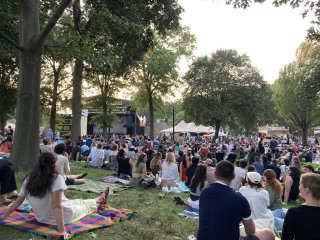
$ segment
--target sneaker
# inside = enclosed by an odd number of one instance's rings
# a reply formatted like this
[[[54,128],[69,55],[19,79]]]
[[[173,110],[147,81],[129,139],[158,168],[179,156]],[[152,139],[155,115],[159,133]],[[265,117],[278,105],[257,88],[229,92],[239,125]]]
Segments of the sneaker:
[[[181,192],[177,189],[179,188],[173,187],[171,187],[170,192],[176,193],[180,193]]]
[[[162,189],[163,192],[170,192],[170,191],[167,186],[163,186]]]
[[[197,238],[193,235],[189,235],[187,238],[187,240],[197,240]]]

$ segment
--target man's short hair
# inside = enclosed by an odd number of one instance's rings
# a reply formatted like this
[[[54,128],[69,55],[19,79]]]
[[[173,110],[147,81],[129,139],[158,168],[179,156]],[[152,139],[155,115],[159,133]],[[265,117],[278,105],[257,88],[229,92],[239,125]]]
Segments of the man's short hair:
[[[223,179],[230,180],[230,181],[233,180],[234,176],[234,166],[231,162],[226,160],[221,160],[216,166],[215,174],[219,177]]]
[[[57,154],[62,154],[65,150],[66,152],[66,148],[65,144],[61,143],[61,144],[56,145],[54,149],[54,152]]]

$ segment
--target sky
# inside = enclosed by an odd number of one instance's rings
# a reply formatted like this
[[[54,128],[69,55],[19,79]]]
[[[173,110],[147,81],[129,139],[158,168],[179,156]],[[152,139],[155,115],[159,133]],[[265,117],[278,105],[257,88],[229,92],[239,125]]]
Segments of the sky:
[[[235,9],[230,5],[226,5],[224,0],[179,0],[179,4],[186,10],[181,16],[181,24],[190,27],[191,33],[195,34],[197,41],[197,48],[194,53],[197,56],[209,55],[219,49],[233,49],[237,50],[239,54],[245,54],[249,56],[253,65],[258,69],[267,82],[272,83],[277,79],[281,67],[291,62],[295,59],[295,52],[298,47],[305,39],[307,34],[307,30],[311,25],[310,21],[312,17],[311,15],[304,19],[301,17],[301,9],[293,9],[289,6],[274,7],[271,3],[253,4],[250,8],[244,9]],[[180,67],[182,72],[187,71],[187,63],[182,63]]]

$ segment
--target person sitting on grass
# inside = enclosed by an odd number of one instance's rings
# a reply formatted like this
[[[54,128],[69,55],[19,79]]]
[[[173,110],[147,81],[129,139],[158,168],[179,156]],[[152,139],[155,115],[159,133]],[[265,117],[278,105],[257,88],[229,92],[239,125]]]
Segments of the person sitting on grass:
[[[208,182],[206,180],[206,166],[202,165],[198,165],[194,176],[193,177],[191,181],[190,188],[190,194],[188,200],[188,205],[192,208],[199,210],[199,200],[202,189],[208,185]]]
[[[120,149],[117,155],[118,168],[117,173],[118,177],[125,180],[129,180],[131,178],[132,174],[132,170],[133,162],[130,158],[126,157],[126,153],[124,149]]]
[[[162,154],[160,152],[156,152],[154,156],[150,163],[150,168],[153,175],[156,176],[157,173],[158,175],[158,172],[162,170],[161,165]]]
[[[89,165],[89,161],[91,160],[90,167],[95,168],[101,168],[103,166],[104,162],[104,150],[102,149],[102,145],[103,144],[99,143],[94,151],[91,151],[88,157],[87,162],[87,166]]]
[[[168,152],[170,153],[167,153],[165,161],[162,165],[162,176],[161,181],[162,191],[167,192],[171,191],[174,192],[179,192],[177,188],[175,188],[179,186],[178,185],[176,181],[179,177],[178,167],[177,166],[175,162],[175,157],[173,152]]]
[[[0,152],[7,153],[11,153],[12,147],[12,139],[9,135],[8,137],[1,141],[0,146]]]
[[[85,183],[85,180],[80,178],[87,175],[86,173],[79,175],[74,175],[76,176],[66,174],[70,174],[70,167],[68,159],[66,156],[64,156],[66,148],[64,144],[59,144],[55,146],[54,151],[54,152],[56,155],[57,160],[56,161],[56,167],[58,174],[62,176],[64,178],[66,185],[80,185]]]
[[[199,158],[197,157],[192,157],[192,162],[191,166],[188,167],[186,171],[186,174],[188,179],[185,183],[186,186],[189,186],[191,182],[193,176],[194,176],[197,166],[199,162]]]
[[[282,233],[282,240],[320,240],[320,230],[319,232],[320,220],[319,216],[320,214],[320,175],[313,173],[306,173],[301,176],[299,190],[300,188],[300,196],[305,200],[304,204],[297,207],[293,207],[289,209],[285,217]]]
[[[64,192],[67,187],[63,178],[56,170],[56,157],[51,153],[44,153],[40,155],[37,163],[32,169],[26,178],[23,183],[17,199],[15,201],[4,214],[0,218],[2,220],[6,219],[9,215],[21,205],[26,198],[29,201],[36,219],[39,223],[57,225],[59,234],[65,238],[70,236],[65,229],[65,224],[76,221],[87,215],[97,211],[98,207],[106,203],[109,190],[109,186],[104,190],[98,198],[85,200],[81,199],[70,200],[65,197]]]
[[[14,171],[11,162],[7,159],[3,159],[0,162],[0,205],[3,205],[11,203],[11,200],[7,198],[7,194],[8,195],[12,197],[17,196],[17,194],[16,189],[17,189]]]
[[[130,180],[130,184],[136,186],[140,186],[143,181],[143,180],[148,178],[146,167],[146,163],[147,157],[145,153],[142,153],[138,158],[137,162],[133,164],[132,173],[132,177]]]
[[[189,166],[189,158],[188,154],[184,154],[182,158],[182,162],[180,163],[179,168],[180,180],[184,181],[184,182],[188,180],[188,178],[186,174],[186,171]]]
[[[290,166],[288,171],[288,175],[286,178],[284,186],[284,197],[283,202],[284,204],[288,204],[288,201],[296,201],[299,195],[299,181],[301,173],[300,174],[300,169],[295,166]]]
[[[263,175],[264,177],[265,185],[265,189],[268,191],[269,195],[270,203],[269,208],[272,212],[274,219],[274,225],[277,231],[282,231],[284,219],[286,212],[287,211],[282,209],[282,186],[279,180],[276,179],[276,175],[274,171],[270,169],[266,169],[268,170],[265,170]]]
[[[199,240],[238,240],[240,237],[240,232],[239,225],[242,221],[247,236],[243,239],[250,240],[274,240],[274,233],[269,229],[265,229],[257,230],[253,221],[249,203],[246,198],[239,193],[235,192],[230,186],[232,181],[235,176],[233,164],[226,160],[221,160],[216,167],[215,174],[216,182],[205,187],[201,192],[199,202],[199,228],[197,238]]]

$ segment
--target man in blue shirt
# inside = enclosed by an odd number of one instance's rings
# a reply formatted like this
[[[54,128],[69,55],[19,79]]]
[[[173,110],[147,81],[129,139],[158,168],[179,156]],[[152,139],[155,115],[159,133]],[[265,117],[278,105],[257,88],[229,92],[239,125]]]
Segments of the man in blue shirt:
[[[274,239],[274,235],[271,230],[267,229],[256,231],[254,223],[252,219],[250,207],[246,198],[229,187],[233,178],[235,177],[233,163],[223,160],[217,164],[215,172],[216,183],[214,183],[203,189],[200,196],[199,205],[199,221],[198,240],[239,240],[240,236],[239,225],[242,221],[246,234],[249,235],[244,239],[251,240],[269,240]]]

